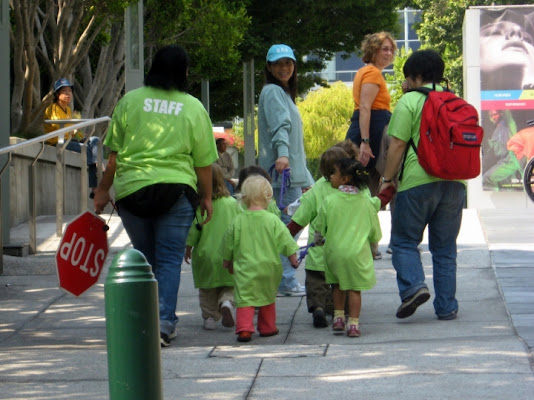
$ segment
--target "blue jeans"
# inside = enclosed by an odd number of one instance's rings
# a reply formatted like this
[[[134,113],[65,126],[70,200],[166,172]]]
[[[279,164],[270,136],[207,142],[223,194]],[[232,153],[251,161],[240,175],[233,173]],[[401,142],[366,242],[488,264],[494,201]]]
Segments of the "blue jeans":
[[[92,136],[86,141],[87,155],[87,165],[89,165],[97,163],[98,149],[98,142],[100,141],[100,137]],[[81,145],[79,141],[72,139],[66,147],[66,149],[72,151],[76,152],[81,153]]]
[[[91,136],[86,142],[87,160],[87,164],[90,168],[89,169],[89,187],[93,188],[97,186],[97,180],[95,164],[97,163],[98,151],[98,145],[100,138],[95,136]],[[73,152],[81,153],[81,145],[79,141],[73,139],[66,145],[66,150],[75,151]]]
[[[384,129],[389,122],[391,117],[391,112],[386,110],[371,110],[371,113],[369,126],[370,130],[369,135],[371,149],[375,158],[370,159],[367,168],[370,170],[374,169],[376,165],[382,144],[382,138],[385,133]],[[359,110],[355,110],[351,118],[351,123],[347,132],[345,139],[349,139],[355,143],[358,148],[361,142],[361,134],[359,122]]]
[[[178,321],[176,314],[177,299],[180,282],[181,266],[184,253],[186,240],[194,215],[194,210],[186,197],[182,196],[171,208],[168,212],[160,216],[152,218],[140,218],[130,213],[124,208],[120,210],[121,220],[134,248],[142,252],[151,266],[158,284],[160,331],[168,335],[173,332]]]
[[[419,289],[426,287],[423,267],[420,254],[417,247],[421,242],[425,228],[428,224],[429,244],[429,249],[432,255],[434,288],[435,292],[434,307],[437,315],[442,316],[458,310],[458,303],[455,297],[456,289],[457,248],[456,241],[460,228],[465,187],[461,182],[441,181],[422,185],[397,193],[392,221],[391,244],[393,252],[392,261],[397,274],[397,280],[400,298],[403,301],[415,294]]]
[[[289,290],[300,285],[295,277],[296,269],[292,267],[287,257],[281,255],[281,259],[283,268],[283,273],[281,282],[279,286],[279,290]],[[283,206],[287,206],[302,196],[302,189],[299,187],[291,187],[286,189],[282,201]],[[273,188],[273,198],[279,206],[280,200],[280,188]],[[291,217],[282,211],[281,219],[286,225],[291,221]],[[293,238],[297,241],[300,233]]]
[[[234,186],[229,182],[225,180],[225,184],[231,196],[233,196],[235,191]]]

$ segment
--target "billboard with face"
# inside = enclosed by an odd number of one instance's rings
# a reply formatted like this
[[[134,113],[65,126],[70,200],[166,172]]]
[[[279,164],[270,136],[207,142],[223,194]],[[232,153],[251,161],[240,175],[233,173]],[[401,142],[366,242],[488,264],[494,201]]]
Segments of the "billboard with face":
[[[482,151],[482,171],[483,189],[487,191],[522,191],[521,176],[528,155],[515,151],[514,143],[520,140],[534,140],[534,135],[526,135],[527,121],[534,119],[534,9],[530,7],[512,7],[514,8],[484,9],[480,10],[480,55],[481,119],[485,134]]]

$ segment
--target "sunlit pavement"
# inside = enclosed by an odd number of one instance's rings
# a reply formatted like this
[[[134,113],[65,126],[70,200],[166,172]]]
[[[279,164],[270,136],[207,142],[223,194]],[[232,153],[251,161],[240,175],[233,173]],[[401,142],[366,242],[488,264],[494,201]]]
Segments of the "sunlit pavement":
[[[170,347],[161,350],[164,399],[313,399],[330,397],[372,399],[534,399],[534,381],[532,351],[534,336],[534,210],[471,210],[465,210],[458,245],[458,278],[457,295],[460,307],[458,320],[438,321],[434,314],[431,300],[419,308],[413,316],[404,320],[394,318],[399,300],[391,257],[386,251],[389,234],[389,214],[381,211],[380,218],[384,237],[379,245],[384,259],[375,262],[378,285],[362,295],[361,338],[334,336],[330,328],[314,329],[304,297],[277,297],[278,336],[264,338],[254,335],[250,343],[238,344],[233,330],[220,326],[214,331],[203,331],[196,290],[193,286],[191,267],[184,263],[178,303],[180,321],[178,335]],[[38,254],[23,258],[4,256],[4,273],[0,278],[0,399],[109,399],[103,288],[109,262],[117,252],[130,246],[118,217],[112,216],[108,236],[110,251],[105,268],[97,284],[78,299],[58,288],[54,257],[60,238],[55,236],[55,217],[40,217],[37,222]],[[430,290],[433,295],[431,260],[425,236],[422,246],[422,257]],[[11,230],[11,241],[28,241],[28,226],[24,224]],[[304,284],[304,269],[302,264],[296,274]],[[304,246],[307,236],[305,231],[298,242]]]

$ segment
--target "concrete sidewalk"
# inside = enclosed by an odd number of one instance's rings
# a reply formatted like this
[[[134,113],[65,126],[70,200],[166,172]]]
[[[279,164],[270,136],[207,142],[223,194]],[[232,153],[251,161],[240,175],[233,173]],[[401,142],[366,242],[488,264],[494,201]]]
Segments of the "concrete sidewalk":
[[[471,210],[465,210],[458,246],[458,295],[460,310],[458,320],[437,321],[430,301],[419,308],[415,315],[405,320],[395,319],[395,312],[400,302],[390,256],[385,253],[389,229],[389,213],[379,213],[385,238],[380,242],[383,259],[376,262],[378,286],[362,295],[361,338],[333,335],[330,328],[313,329],[304,298],[277,298],[279,335],[267,338],[254,335],[250,343],[238,344],[232,329],[203,330],[190,267],[184,263],[178,305],[180,321],[178,335],[169,348],[161,349],[164,399],[314,399],[327,397],[377,399],[534,399],[534,380],[532,350],[534,339],[534,210]],[[38,221],[38,255],[24,258],[4,256],[4,273],[0,278],[0,399],[108,399],[108,387],[103,288],[107,267],[95,286],[78,299],[58,289],[54,258],[59,241],[55,234],[55,217],[41,217]],[[130,245],[118,217],[110,220],[108,266],[114,254]],[[425,237],[422,256],[431,293],[431,259]],[[28,225],[22,225],[11,230],[12,241],[27,241]],[[305,282],[302,265],[297,272],[300,282]]]

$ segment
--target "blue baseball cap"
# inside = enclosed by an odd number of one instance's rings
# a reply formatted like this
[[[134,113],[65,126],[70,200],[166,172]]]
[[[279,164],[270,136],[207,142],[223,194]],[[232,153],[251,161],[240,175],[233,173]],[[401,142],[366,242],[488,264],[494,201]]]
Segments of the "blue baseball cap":
[[[56,92],[63,87],[72,87],[74,86],[69,80],[65,78],[61,78],[54,83],[54,92]]]
[[[267,54],[266,61],[269,62],[274,62],[282,58],[289,58],[296,61],[296,59],[292,48],[284,44],[276,44],[271,46]]]

